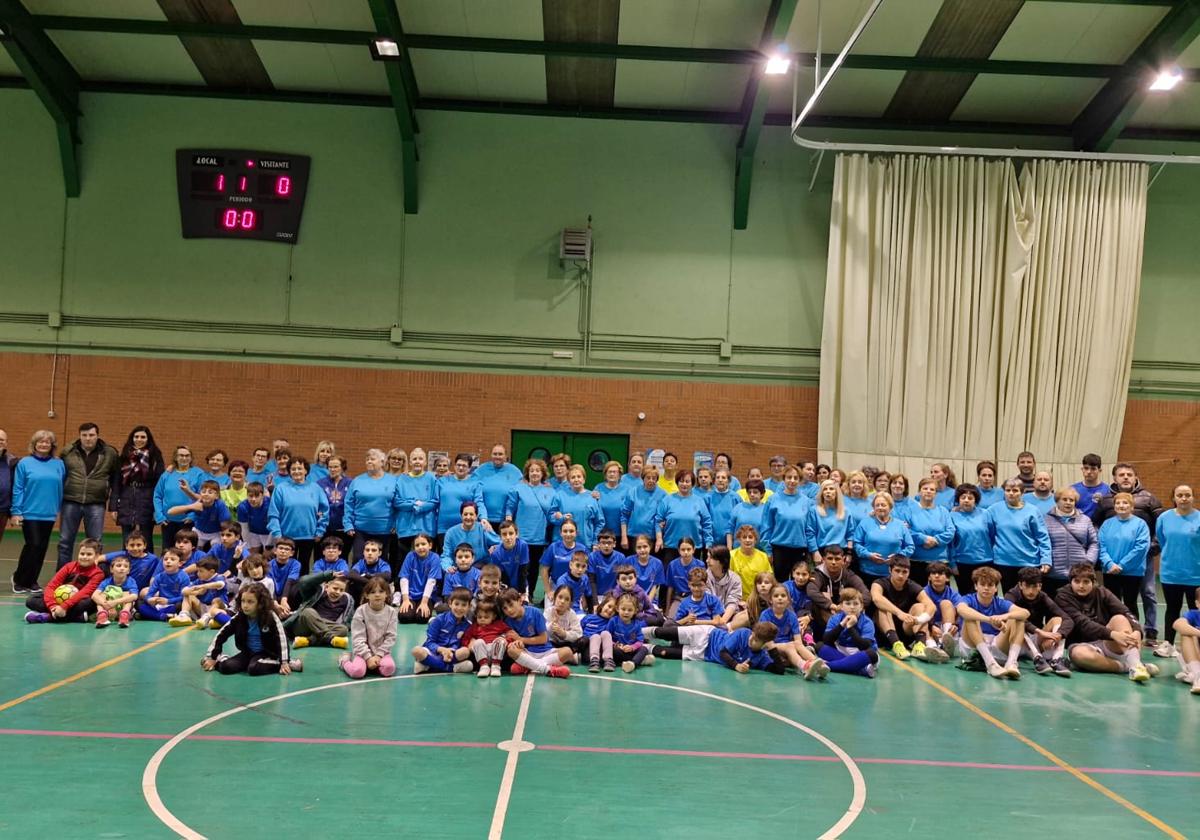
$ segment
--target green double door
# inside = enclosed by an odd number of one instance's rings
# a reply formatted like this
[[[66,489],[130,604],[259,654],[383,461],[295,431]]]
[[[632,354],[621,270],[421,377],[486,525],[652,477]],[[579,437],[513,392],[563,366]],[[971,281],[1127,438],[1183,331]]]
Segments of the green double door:
[[[624,467],[628,460],[629,450],[629,435],[620,435],[543,431],[513,430],[510,450],[512,463],[522,468],[528,458],[540,458],[548,463],[550,456],[562,452],[570,456],[572,464],[580,464],[586,469],[586,486],[591,487],[603,482],[604,464],[611,460],[618,461]]]

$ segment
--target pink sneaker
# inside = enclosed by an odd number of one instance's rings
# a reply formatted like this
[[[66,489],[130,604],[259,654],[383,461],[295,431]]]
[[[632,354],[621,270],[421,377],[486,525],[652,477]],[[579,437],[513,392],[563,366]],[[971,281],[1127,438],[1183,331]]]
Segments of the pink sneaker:
[[[511,674],[516,676],[529,674],[529,669],[524,666],[514,662],[510,670]]]
[[[119,613],[118,624],[120,628],[128,628],[131,620],[131,613],[127,610],[123,610]]]
[[[107,627],[111,622],[106,610],[100,610],[98,613],[95,625],[97,629]]]
[[[570,677],[570,670],[565,666],[563,665],[551,666],[548,672],[549,677],[566,679]]]

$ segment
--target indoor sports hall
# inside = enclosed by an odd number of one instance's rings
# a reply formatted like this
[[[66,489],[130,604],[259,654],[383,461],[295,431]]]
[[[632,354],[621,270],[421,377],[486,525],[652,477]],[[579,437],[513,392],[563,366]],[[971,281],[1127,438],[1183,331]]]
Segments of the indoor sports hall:
[[[142,838],[292,836],[787,838],[1200,836],[1194,803],[1200,757],[1200,375],[1195,326],[1200,307],[1200,0],[0,0],[0,631],[8,652],[0,661],[0,835]]]

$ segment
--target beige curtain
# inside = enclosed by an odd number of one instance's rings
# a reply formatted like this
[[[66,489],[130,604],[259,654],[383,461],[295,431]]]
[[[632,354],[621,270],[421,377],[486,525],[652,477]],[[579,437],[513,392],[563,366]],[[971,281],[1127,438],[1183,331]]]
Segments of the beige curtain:
[[[974,479],[974,463],[985,458],[999,461],[1003,478],[1014,473],[1016,453],[1029,447],[1058,482],[1077,481],[1079,456],[1093,450],[1110,463],[1115,457],[1122,424],[1132,351],[1144,228],[1147,167],[1140,165],[1058,161],[1028,163],[1019,175],[1010,161],[972,158],[839,156],[835,173],[825,300],[818,448],[821,459],[845,468],[871,464],[921,477],[933,460],[949,462],[961,479]]]

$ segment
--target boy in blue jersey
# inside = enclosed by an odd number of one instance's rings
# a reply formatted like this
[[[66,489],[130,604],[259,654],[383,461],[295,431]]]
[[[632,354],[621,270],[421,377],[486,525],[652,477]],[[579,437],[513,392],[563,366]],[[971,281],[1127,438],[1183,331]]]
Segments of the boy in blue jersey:
[[[272,548],[273,558],[267,567],[266,574],[272,579],[274,595],[276,602],[275,608],[282,618],[288,617],[292,612],[291,599],[294,599],[295,591],[300,575],[300,565],[294,556],[296,551],[295,542],[291,538],[280,537]]]
[[[651,545],[650,538],[644,535],[639,535],[635,540],[635,555],[630,564],[636,575],[637,583],[655,604],[661,603],[659,597],[662,586],[665,582],[665,572],[662,562],[651,554]]]
[[[486,558],[479,558],[479,564],[495,564],[501,569],[504,584],[508,586],[524,589],[526,585],[524,575],[530,561],[529,545],[519,538],[518,528],[513,520],[505,520],[500,524],[498,529],[500,544],[490,548]]]
[[[588,565],[588,552],[581,549],[575,551],[569,564],[568,571],[559,577],[555,584],[555,588],[566,585],[572,592],[572,609],[581,614],[590,612],[593,599],[593,592],[591,588],[591,583],[587,575]]]
[[[454,550],[454,568],[444,574],[442,589],[443,602],[435,606],[435,610],[443,612],[449,609],[449,596],[451,592],[460,589],[466,589],[472,599],[478,589],[481,570],[475,567],[475,550],[470,544],[464,542],[456,546]]]
[[[237,506],[237,521],[243,532],[243,538],[251,552],[262,553],[271,545],[271,537],[269,527],[269,507],[266,501],[264,484],[254,480],[246,485],[247,498]]]
[[[340,536],[326,536],[321,543],[321,557],[315,561],[312,570],[313,575],[326,572],[330,572],[337,576],[345,576],[349,574],[350,569],[349,565],[342,555],[344,548],[344,543]]]
[[[599,534],[597,540],[597,549],[591,552],[588,559],[589,563],[588,571],[593,593],[609,592],[616,584],[615,568],[626,561],[625,555],[615,550],[616,542],[616,533],[609,529],[604,529]]]
[[[377,539],[368,539],[363,543],[362,558],[353,565],[348,575],[350,581],[349,588],[352,598],[357,602],[361,601],[361,595],[367,579],[374,576],[382,576],[391,581],[393,574],[390,564],[383,557],[383,544]]]
[[[706,591],[708,571],[694,568],[688,574],[689,595],[678,602],[673,615],[674,622],[681,626],[706,625],[725,626],[726,622],[723,605],[717,597]]]
[[[117,559],[123,557],[127,559],[129,564],[129,575],[135,582],[141,595],[145,590],[154,574],[158,571],[160,564],[159,557],[147,552],[147,541],[140,531],[135,529],[126,537],[124,551],[113,552],[105,555],[102,559],[101,566],[108,566],[111,575],[111,563]]]
[[[645,628],[643,632],[647,638],[667,641],[673,644],[654,647],[655,654],[664,658],[709,662],[723,665],[743,675],[754,668],[780,674],[785,672],[784,666],[773,658],[770,652],[778,629],[770,622],[759,622],[752,627],[729,631],[709,625]]]
[[[438,615],[429,622],[424,643],[411,649],[414,662],[413,673],[418,674],[428,671],[470,673],[475,669],[468,659],[470,654],[468,649],[460,647],[460,641],[470,626],[468,615],[471,598],[470,592],[462,588],[455,588],[448,596],[448,611]]]
[[[957,614],[957,604],[962,598],[950,585],[950,568],[946,563],[935,561],[928,564],[928,582],[923,591],[935,608],[933,619],[929,625],[929,644],[938,646],[950,657],[957,656],[959,629]]]
[[[198,499],[188,504],[172,506],[167,511],[168,517],[189,513],[194,514],[188,518],[193,521],[199,540],[199,546],[203,550],[218,538],[221,524],[231,519],[229,510],[220,498],[221,486],[216,480],[208,479],[200,484]]]
[[[190,575],[194,573],[196,564],[201,557],[206,555],[198,549],[199,538],[197,532],[189,528],[184,528],[176,532],[174,539],[174,547],[179,557],[181,570]]]
[[[691,571],[698,570],[706,571],[705,563],[695,556],[695,543],[688,537],[683,537],[679,540],[678,549],[678,556],[671,561],[666,572],[666,595],[665,602],[668,606],[666,612],[670,615],[674,614],[679,602],[689,590],[688,580]]]
[[[133,608],[138,598],[138,585],[130,574],[131,565],[128,557],[121,555],[112,559],[109,564],[109,575],[97,587],[91,598],[97,606],[96,628],[104,628],[113,620],[117,620],[121,628],[128,627],[133,614]]]
[[[1022,567],[1018,575],[1018,584],[1006,593],[1006,598],[1019,607],[1028,611],[1030,616],[1026,623],[1025,645],[1021,655],[1032,657],[1037,675],[1047,675],[1052,673],[1069,678],[1072,673],[1064,658],[1066,640],[1073,628],[1073,622],[1059,606],[1042,590],[1042,573],[1037,567]]]
[[[874,624],[865,613],[862,593],[854,587],[847,586],[840,589],[837,609],[833,611],[824,628],[820,645],[817,651],[832,672],[862,675],[868,678],[874,678],[876,674],[878,655]]]
[[[993,568],[985,566],[975,570],[972,575],[975,592],[962,598],[957,607],[957,613],[963,621],[962,637],[969,651],[974,651],[981,657],[990,676],[997,679],[1019,679],[1018,658],[1024,641],[1025,623],[1029,616],[1029,612],[996,595],[1001,579],[1000,573]],[[976,657],[968,652],[965,665],[969,668]]]
[[[190,580],[180,567],[181,558],[177,549],[165,549],[161,557],[162,569],[153,578],[148,587],[146,596],[139,605],[138,610],[140,615],[151,620],[166,621],[175,616],[183,599],[182,589],[190,584]]]
[[[548,628],[543,612],[534,607],[524,605],[522,594],[514,589],[508,589],[501,594],[500,605],[505,621],[511,629],[507,651],[508,657],[514,661],[510,671],[514,675],[522,675],[530,673],[542,674],[557,678],[568,678],[570,673],[563,663],[574,660],[575,654],[569,647],[553,648],[548,642]]]
[[[219,560],[206,555],[198,561],[194,578],[190,582],[182,591],[183,599],[179,612],[167,622],[172,626],[187,626],[195,622],[202,628],[221,626],[228,621],[225,598],[226,578],[219,574]]]
[[[1191,694],[1200,696],[1200,586],[1193,592],[1195,609],[1184,612],[1172,625],[1176,632],[1177,639],[1176,644],[1177,656],[1181,665],[1181,671],[1176,675],[1179,680],[1191,685]]]
[[[212,544],[207,555],[218,561],[218,573],[225,577],[231,576],[237,563],[246,558],[249,554],[241,537],[240,527],[234,523],[226,522],[221,527],[217,541]]]
[[[934,616],[934,606],[920,585],[910,580],[910,560],[906,557],[894,555],[889,559],[889,576],[874,580],[871,585],[872,602],[876,612],[876,622],[896,658],[902,660],[912,657],[939,664],[948,661],[948,656],[941,648],[931,645],[927,647],[928,627]],[[911,652],[905,645],[905,641],[911,641]]]

